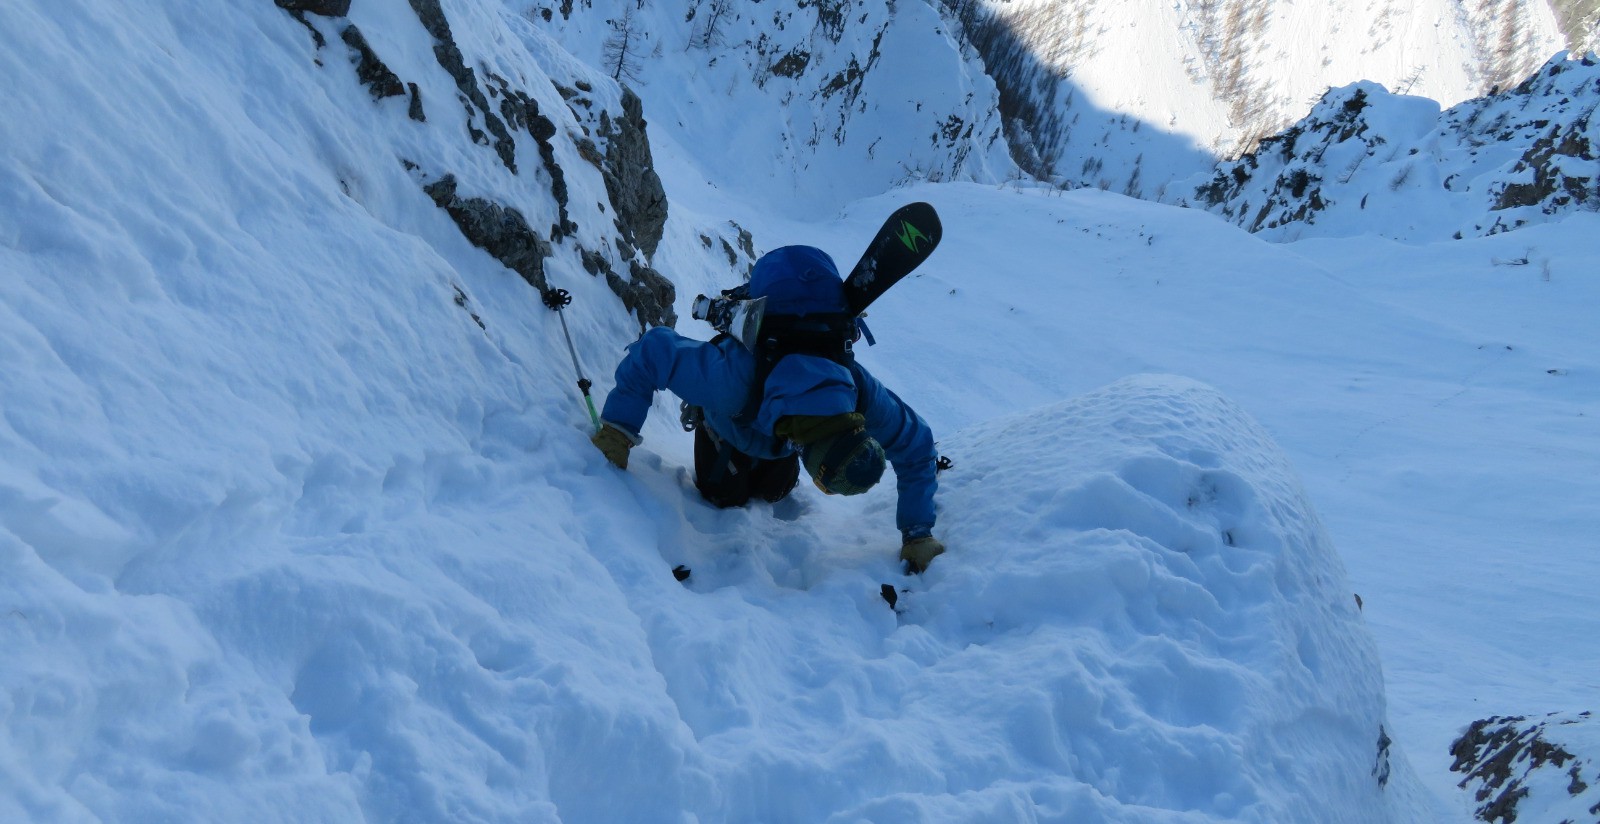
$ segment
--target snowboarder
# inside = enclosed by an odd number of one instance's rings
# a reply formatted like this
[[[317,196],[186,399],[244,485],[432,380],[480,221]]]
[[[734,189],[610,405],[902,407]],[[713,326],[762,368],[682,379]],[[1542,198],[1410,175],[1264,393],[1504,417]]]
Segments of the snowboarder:
[[[937,456],[931,431],[923,419],[850,357],[846,339],[837,360],[810,354],[778,352],[761,386],[755,385],[763,369],[761,357],[730,334],[707,342],[687,338],[666,327],[656,327],[632,344],[615,372],[615,386],[602,409],[602,427],[591,440],[611,463],[626,470],[630,449],[641,442],[640,432],[656,391],[667,389],[701,412],[695,431],[695,473],[697,490],[716,507],[744,506],[754,497],[774,503],[786,497],[796,485],[802,463],[814,484],[826,494],[855,495],[869,490],[882,476],[886,459],[894,468],[899,494],[896,521],[904,539],[900,555],[908,572],[921,573],[945,548],[934,536]],[[759,258],[748,281],[750,298],[766,298],[763,336],[786,320],[844,318],[853,334],[855,318],[845,316],[844,284],[831,257],[815,247],[788,245]]]

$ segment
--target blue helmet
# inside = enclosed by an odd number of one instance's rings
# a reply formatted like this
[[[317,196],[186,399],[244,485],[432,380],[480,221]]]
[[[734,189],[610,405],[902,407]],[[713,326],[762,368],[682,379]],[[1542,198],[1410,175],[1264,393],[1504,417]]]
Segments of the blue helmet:
[[[833,261],[825,252],[811,246],[784,246],[763,255],[756,263],[749,282],[751,298],[767,297],[766,312],[770,314],[803,315],[817,313],[836,313],[846,311],[843,282]]]

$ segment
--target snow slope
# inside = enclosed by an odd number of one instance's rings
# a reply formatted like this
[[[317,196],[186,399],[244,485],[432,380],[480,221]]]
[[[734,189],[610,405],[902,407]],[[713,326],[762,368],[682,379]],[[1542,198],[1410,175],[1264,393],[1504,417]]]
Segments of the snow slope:
[[[428,121],[410,120],[405,99],[372,99],[336,45],[314,46],[309,28],[264,2],[217,16],[188,0],[148,9],[77,0],[0,6],[0,73],[15,84],[18,115],[0,127],[0,650],[0,818],[21,820],[534,821],[1450,821],[1446,741],[1482,714],[1576,708],[1597,682],[1586,502],[1593,499],[1595,352],[1584,271],[1594,215],[1447,248],[1396,248],[1368,240],[1272,246],[1210,215],[1093,192],[929,183],[851,203],[860,180],[829,193],[844,210],[802,222],[700,167],[705,136],[656,129],[658,165],[674,205],[651,265],[674,276],[680,316],[695,293],[738,277],[732,218],[763,248],[811,241],[848,260],[894,204],[934,201],[949,229],[936,259],[876,308],[868,365],[926,415],[956,463],[939,498],[949,554],[915,582],[895,574],[891,490],[840,502],[803,487],[784,504],[716,512],[696,500],[672,400],[661,398],[629,473],[613,471],[589,446],[561,317],[598,388],[639,323],[579,252],[618,246],[607,185],[580,159],[587,120],[554,89],[583,79],[604,111],[622,94],[517,13],[445,3],[464,49],[542,102],[576,229],[553,244],[543,274],[576,299],[559,318],[539,304],[537,289],[467,241],[402,159],[516,205],[536,228],[559,220],[551,170],[518,131],[517,173],[451,116],[457,88],[404,4],[362,4],[352,19],[427,105]],[[1552,278],[1508,277],[1492,260],[1536,242]],[[883,581],[909,586],[900,615],[878,598]],[[667,571],[678,562],[697,570],[686,587]]]

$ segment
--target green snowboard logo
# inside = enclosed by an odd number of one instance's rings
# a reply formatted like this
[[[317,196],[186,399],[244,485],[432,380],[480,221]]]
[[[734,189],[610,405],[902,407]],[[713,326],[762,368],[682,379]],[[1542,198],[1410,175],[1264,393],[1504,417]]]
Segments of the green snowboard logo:
[[[918,243],[925,243],[929,240],[920,230],[908,222],[902,221],[900,230],[897,237],[906,248],[914,254],[919,252]]]

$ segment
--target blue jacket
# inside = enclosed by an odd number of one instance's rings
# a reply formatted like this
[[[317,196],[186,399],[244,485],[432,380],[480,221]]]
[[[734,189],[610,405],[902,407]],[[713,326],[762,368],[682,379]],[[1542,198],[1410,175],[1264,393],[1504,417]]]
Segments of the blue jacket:
[[[832,415],[859,410],[866,418],[866,432],[881,444],[895,472],[899,496],[896,525],[902,530],[930,529],[935,521],[934,493],[937,487],[937,455],[930,427],[909,407],[857,363],[850,368],[819,357],[791,355],[779,361],[768,378],[761,407],[750,425],[734,421],[747,402],[756,364],[755,356],[732,337],[709,343],[684,337],[668,327],[655,327],[633,344],[615,372],[615,385],[603,408],[603,419],[637,438],[657,390],[667,390],[704,411],[706,425],[740,451],[757,458],[774,459],[793,454],[793,445],[771,434],[779,418],[790,415]]]

